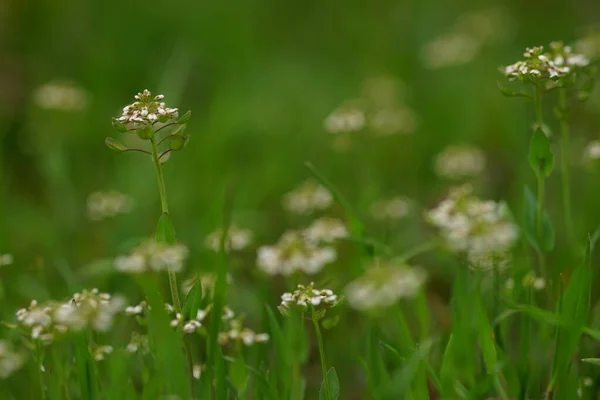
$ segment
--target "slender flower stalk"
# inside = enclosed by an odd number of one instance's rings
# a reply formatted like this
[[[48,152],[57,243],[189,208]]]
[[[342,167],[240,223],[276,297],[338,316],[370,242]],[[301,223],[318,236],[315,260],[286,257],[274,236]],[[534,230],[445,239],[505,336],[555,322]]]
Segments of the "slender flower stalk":
[[[323,341],[320,329],[316,311],[315,306],[311,306],[311,313],[312,319],[316,334],[319,352],[320,358],[321,367],[323,376],[323,381],[327,400],[331,400],[331,396],[327,374],[327,368],[325,355],[324,350]]]
[[[544,185],[545,187],[544,177],[540,174],[538,174],[537,179],[538,197],[536,225],[537,229],[537,235],[540,240],[542,238],[543,230],[543,223],[544,201]],[[543,129],[542,105],[541,102],[541,90],[539,85],[535,85],[534,94],[533,98],[536,116],[536,129]]]
[[[569,242],[572,242],[573,236],[573,226],[571,202],[570,179],[569,169],[570,163],[569,150],[570,152],[570,143],[566,112],[567,102],[567,89],[563,87],[559,89],[559,110],[560,132],[561,154],[562,195],[563,197],[563,214],[565,221],[565,226],[567,238]]]

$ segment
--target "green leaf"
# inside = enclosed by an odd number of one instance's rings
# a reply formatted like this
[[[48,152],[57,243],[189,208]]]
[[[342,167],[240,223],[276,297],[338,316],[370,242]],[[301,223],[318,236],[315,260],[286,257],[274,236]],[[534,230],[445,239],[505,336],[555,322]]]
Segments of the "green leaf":
[[[94,366],[91,355],[89,351],[88,342],[85,331],[75,335],[74,342],[75,340],[75,355],[76,367],[80,388],[80,398],[86,400],[93,400],[96,396],[96,377],[94,371]]]
[[[593,365],[598,366],[600,366],[600,358],[585,358],[580,361]]]
[[[339,382],[337,374],[335,368],[331,367],[327,373],[327,378],[322,381],[321,387],[319,393],[319,400],[336,400],[339,398],[340,390]],[[329,398],[327,395],[327,391],[325,385],[327,385],[329,389]]]
[[[167,213],[163,213],[159,218],[156,230],[155,239],[158,242],[168,243],[166,244],[172,245],[176,244],[176,237],[174,227]]]
[[[496,370],[496,366],[498,361],[498,358],[493,337],[493,332],[485,311],[480,301],[479,300],[477,308],[478,314],[477,333],[478,339],[483,355],[485,366],[489,374]]]
[[[531,138],[528,159],[531,167],[538,177],[548,177],[552,172],[554,165],[554,155],[551,150],[549,141],[542,129],[538,127],[533,134]]]
[[[191,116],[191,110],[189,110],[177,120],[176,123],[181,125],[186,123],[190,120]]]
[[[524,228],[525,236],[532,246],[537,250],[551,251],[555,245],[555,231],[551,219],[546,211],[543,213],[542,228],[542,236],[541,240],[538,240],[536,219],[537,221],[537,198],[530,189],[526,186],[524,190]]]
[[[233,363],[229,366],[229,376],[232,384],[238,392],[238,396],[241,397],[245,391],[247,386],[248,380],[248,371],[242,354],[239,354],[235,359]]]
[[[424,369],[426,361],[428,357],[433,344],[433,340],[427,339],[419,344],[403,367],[396,372],[392,378],[386,392],[386,399],[395,399],[406,398],[420,371]],[[424,385],[426,390],[426,382]]]
[[[197,315],[199,309],[200,309],[203,297],[201,280],[198,278],[186,296],[183,306],[182,314],[186,320],[195,319]]]
[[[127,151],[127,147],[126,147],[121,143],[117,140],[111,137],[106,137],[105,142],[106,146],[111,150],[117,152],[122,152]]]

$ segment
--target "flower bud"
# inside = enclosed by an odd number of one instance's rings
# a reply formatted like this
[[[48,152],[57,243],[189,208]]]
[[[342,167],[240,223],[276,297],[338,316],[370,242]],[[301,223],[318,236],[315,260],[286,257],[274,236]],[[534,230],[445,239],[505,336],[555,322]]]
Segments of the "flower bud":
[[[117,152],[123,152],[127,150],[127,148],[121,143],[117,140],[111,137],[106,137],[105,142],[106,146],[111,150]]]

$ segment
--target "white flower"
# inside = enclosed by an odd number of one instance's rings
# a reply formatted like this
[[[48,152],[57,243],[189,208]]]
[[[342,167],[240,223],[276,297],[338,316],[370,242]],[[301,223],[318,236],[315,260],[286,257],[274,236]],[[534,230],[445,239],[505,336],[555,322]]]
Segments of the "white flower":
[[[133,209],[134,203],[133,199],[128,195],[112,191],[107,192],[95,192],[89,195],[87,201],[87,207],[88,217],[92,220],[99,220],[116,216],[116,215],[129,213]]]
[[[417,129],[418,121],[417,116],[413,110],[404,105],[394,105],[383,108],[377,109],[369,116],[369,126],[373,131],[376,134],[380,136],[390,136],[398,133],[403,134],[408,134],[412,133]]]
[[[324,187],[311,180],[308,180],[303,183],[296,189],[284,195],[283,200],[283,205],[285,209],[293,213],[298,214],[307,215],[316,210],[322,210],[327,208],[333,203],[333,198],[330,192]]]
[[[105,357],[113,352],[113,347],[108,345],[104,345],[106,346],[100,346],[94,349],[93,352],[93,356],[96,361],[100,361],[105,359]]]
[[[10,343],[4,340],[0,340],[0,379],[4,379],[7,378],[19,369],[21,368],[25,361],[25,358],[23,354],[14,351]]]
[[[590,163],[596,160],[600,159],[600,140],[593,140],[587,144],[584,150],[583,160],[587,163]]]
[[[148,240],[133,250],[130,255],[122,255],[117,257],[114,262],[116,269],[122,272],[135,273],[139,273],[152,270],[157,271],[164,271],[169,269],[175,272],[179,272],[183,269],[183,265],[188,256],[188,248],[180,244],[174,245],[170,245],[152,240]]]
[[[346,286],[345,293],[349,303],[352,307],[361,310],[371,309],[391,306],[400,299],[405,298],[409,298],[415,296],[423,285],[426,279],[426,274],[421,268],[395,265],[390,262],[381,262],[367,269],[363,276],[353,281]]]
[[[450,249],[459,252],[472,253],[474,257],[479,257],[483,254],[497,252],[506,252],[516,241],[519,234],[517,227],[511,220],[506,206],[502,203],[480,200],[471,194],[473,188],[469,185],[464,185],[452,190],[447,198],[440,202],[438,206],[426,213],[426,218],[428,222],[440,230],[441,235]]]
[[[272,275],[278,274],[289,275],[296,271],[302,271],[308,274],[315,274],[322,270],[326,264],[330,263],[336,260],[337,256],[336,250],[331,247],[324,247],[312,241],[307,240],[303,232],[297,231],[288,231],[283,234],[276,246],[263,246],[258,249],[257,265],[265,272]]]
[[[202,370],[202,366],[198,364],[194,364],[196,365],[193,365],[193,377],[198,380],[200,379]]]
[[[324,129],[329,133],[334,134],[361,131],[363,129],[366,123],[366,117],[364,108],[361,100],[351,100],[336,109],[329,115],[327,117],[324,122]]]
[[[14,259],[12,255],[10,254],[5,254],[1,255],[0,253],[0,267],[10,265],[14,262]]]
[[[338,304],[338,296],[334,294],[332,290],[328,289],[314,289],[314,283],[309,284],[311,285],[306,286],[299,284],[293,293],[288,292],[281,294],[281,305],[278,307],[281,312],[285,314],[290,307],[295,306],[303,309],[308,307],[308,303],[313,306],[332,307]]]
[[[479,40],[467,34],[460,32],[452,32],[439,37],[427,44],[423,49],[421,53],[421,57],[426,68],[432,69],[436,69],[465,64],[471,61],[475,56],[480,46]]]
[[[320,242],[331,243],[338,239],[346,238],[349,235],[348,230],[343,222],[337,219],[327,217],[323,217],[313,222],[309,227],[304,230],[304,235],[308,241],[319,243]]]
[[[405,197],[396,197],[389,199],[382,199],[375,202],[371,205],[370,210],[371,215],[376,219],[381,220],[389,220],[402,218],[408,215],[412,208],[412,201]]]
[[[453,179],[460,179],[478,176],[485,169],[485,155],[480,149],[470,146],[447,146],[435,159],[434,168],[437,175],[444,178]]]
[[[141,303],[135,306],[129,306],[125,308],[125,314],[131,316],[138,315],[142,315],[144,311],[147,307],[146,302],[142,301]]]
[[[232,342],[240,342],[247,346],[251,346],[257,343],[266,343],[269,339],[269,335],[266,333],[260,333],[258,334],[249,328],[243,327],[241,319],[233,319],[225,321],[224,331],[220,332],[218,340],[221,345],[226,345]]]
[[[135,128],[138,124],[151,125],[157,121],[167,123],[176,120],[178,116],[178,108],[167,108],[165,103],[160,101],[165,97],[162,95],[153,96],[147,89],[135,96],[135,102],[123,108],[122,115],[115,120],[124,124],[133,124]]]
[[[546,287],[546,283],[545,279],[541,277],[537,277],[533,272],[529,272],[522,280],[522,286],[525,287],[531,287],[536,290],[538,291],[542,290]]]
[[[241,229],[234,225],[233,225],[228,228],[227,236],[225,239],[225,251],[233,250],[236,251],[242,250],[249,246],[253,239],[253,235],[252,231],[245,229]],[[207,236],[205,242],[206,246],[214,251],[219,251],[220,242],[222,234],[221,230],[214,232]]]
[[[88,96],[85,90],[73,83],[62,81],[53,81],[44,84],[38,87],[33,94],[33,98],[35,102],[40,108],[57,110],[70,112],[83,110],[87,107],[88,101]]]

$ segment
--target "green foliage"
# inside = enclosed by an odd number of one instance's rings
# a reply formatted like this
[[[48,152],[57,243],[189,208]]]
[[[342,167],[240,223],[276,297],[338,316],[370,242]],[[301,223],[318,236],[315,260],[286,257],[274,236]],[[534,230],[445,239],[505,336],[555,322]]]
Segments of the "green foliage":
[[[554,167],[554,155],[550,147],[550,143],[543,130],[538,127],[533,134],[530,141],[528,159],[531,167],[537,176],[544,177],[548,177],[551,173]]]

